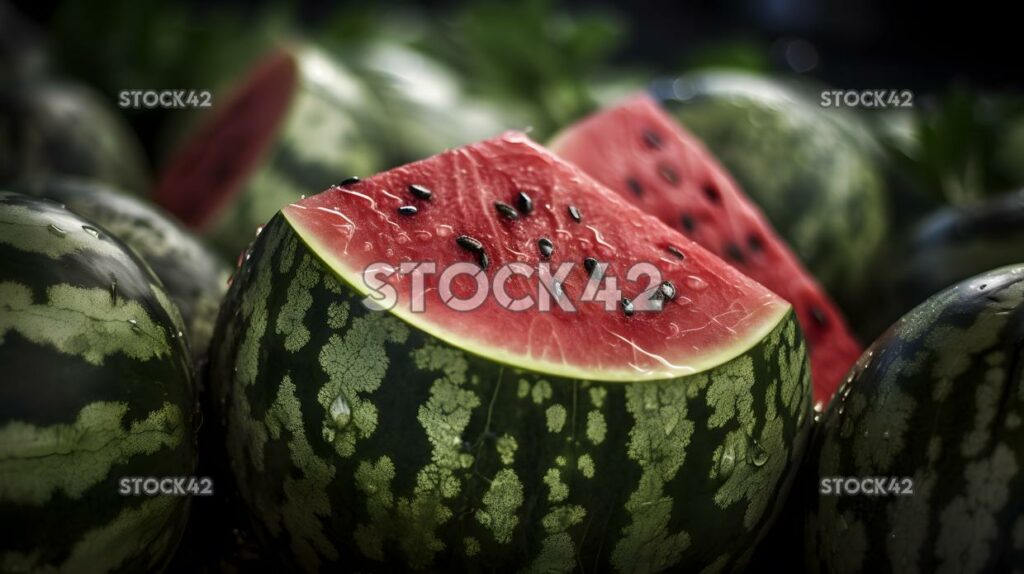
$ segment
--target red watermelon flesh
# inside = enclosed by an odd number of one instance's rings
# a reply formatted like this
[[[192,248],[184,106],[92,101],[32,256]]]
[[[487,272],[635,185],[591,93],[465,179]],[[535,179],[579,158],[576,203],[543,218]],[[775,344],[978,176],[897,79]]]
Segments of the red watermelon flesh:
[[[283,214],[305,243],[349,284],[368,294],[363,270],[398,269],[402,262],[433,262],[437,273],[425,275],[423,311],[412,310],[414,275],[397,273],[376,277],[396,289],[397,303],[392,312],[416,327],[477,354],[504,363],[570,377],[615,381],[654,380],[707,370],[746,352],[789,316],[791,306],[771,292],[521,134],[512,132],[497,138],[450,151],[353,183],[345,183],[285,207]],[[445,306],[439,275],[450,265],[463,262],[492,282],[505,264],[520,263],[535,269],[545,259],[555,268],[564,261],[576,264],[560,287],[575,309],[510,311],[490,295],[472,313]],[[659,311],[628,313],[617,298],[609,311],[601,303],[580,301],[589,275],[584,263],[588,257],[609,265],[605,277],[616,276],[624,296],[637,302],[648,289],[647,277],[629,282],[626,269],[638,262],[651,263],[676,292]],[[516,274],[505,284],[512,299],[529,296],[537,300],[541,286],[536,272],[530,279]],[[472,274],[457,276],[451,292],[460,299],[469,297],[477,287]],[[538,245],[544,237],[554,248],[546,259]],[[531,199],[532,211],[520,199],[521,192]],[[478,251],[466,237],[480,243]]]
[[[174,157],[154,192],[154,201],[193,229],[202,229],[222,210],[228,208],[253,168],[269,152],[273,142],[271,135],[281,127],[295,92],[299,73],[296,61],[283,51],[264,60],[228,99],[226,104],[216,109],[211,120],[203,124],[194,140]]]
[[[647,96],[637,96],[616,107],[587,118],[564,131],[551,146],[555,152],[628,200],[708,249],[794,305],[811,351],[812,376],[816,405],[826,404],[862,351],[849,331],[841,314],[822,289],[776,233],[768,221],[726,172],[695,137],[680,126]]]

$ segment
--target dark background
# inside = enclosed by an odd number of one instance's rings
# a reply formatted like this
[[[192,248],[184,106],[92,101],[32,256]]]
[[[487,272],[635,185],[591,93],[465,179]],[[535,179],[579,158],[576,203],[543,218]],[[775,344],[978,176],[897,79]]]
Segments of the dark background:
[[[674,73],[694,56],[727,42],[748,46],[754,56],[766,58],[772,69],[786,69],[784,49],[788,37],[807,39],[817,51],[818,64],[809,74],[837,87],[912,89],[925,92],[940,90],[955,82],[991,90],[1024,89],[1024,73],[1020,10],[1013,10],[1014,3],[978,2],[889,2],[882,0],[732,0],[716,1],[626,0],[594,2],[572,0],[552,3],[570,13],[600,11],[619,19],[626,33],[623,45],[614,55],[613,62],[642,65],[661,73]],[[369,1],[336,2],[318,1],[290,3],[305,22],[318,22],[327,15],[366,7]],[[61,3],[50,0],[15,0],[12,4],[44,30]],[[412,4],[427,13],[440,13],[464,2],[372,2],[383,11]],[[208,10],[228,6],[251,11],[268,2],[205,2],[197,0],[188,3],[199,20]]]

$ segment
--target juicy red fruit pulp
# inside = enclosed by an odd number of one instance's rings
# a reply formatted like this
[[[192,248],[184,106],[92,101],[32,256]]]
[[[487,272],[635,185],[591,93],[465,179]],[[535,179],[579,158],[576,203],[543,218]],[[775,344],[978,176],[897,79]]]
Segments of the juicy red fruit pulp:
[[[696,138],[683,129],[647,96],[638,96],[615,108],[604,111],[582,121],[564,132],[552,146],[555,152],[628,200],[678,230],[793,304],[810,347],[815,403],[827,403],[861,352],[861,346],[852,337],[840,313],[822,289],[775,232],[767,220]]]
[[[154,201],[194,229],[201,229],[214,218],[219,210],[227,208],[233,196],[240,191],[253,167],[268,153],[275,133],[284,119],[297,86],[299,65],[291,53],[283,51],[267,58],[241,85],[225,104],[219,104],[211,119],[200,127],[200,132],[171,160],[154,193]]]
[[[367,294],[364,270],[398,269],[403,262],[429,262],[436,265],[436,273],[423,275],[423,312],[412,311],[414,276],[397,272],[378,277],[396,290],[398,303],[393,311],[405,320],[460,347],[509,364],[580,378],[629,381],[675,377],[714,367],[746,351],[774,328],[790,308],[779,298],[651,216],[645,214],[520,134],[511,134],[455,150],[357,182],[336,187],[287,207],[282,212],[302,239],[348,283]],[[493,293],[472,311],[460,311],[446,304],[441,273],[452,264],[464,263],[493,284],[504,266],[515,262],[536,269],[545,261],[554,269],[566,261],[575,265],[559,289],[575,308],[572,312],[553,304],[550,311],[540,311],[537,304],[521,312],[507,309]],[[630,313],[618,296],[609,312],[601,302],[581,300],[595,262],[607,265],[605,277],[616,277],[623,297],[636,302],[651,286],[648,277],[627,278],[629,268],[638,262],[650,263],[663,281],[673,289],[660,311]],[[515,274],[504,283],[511,298],[540,297],[540,279],[536,272],[529,278]],[[452,292],[462,300],[476,292],[477,282],[470,273],[453,280]]]

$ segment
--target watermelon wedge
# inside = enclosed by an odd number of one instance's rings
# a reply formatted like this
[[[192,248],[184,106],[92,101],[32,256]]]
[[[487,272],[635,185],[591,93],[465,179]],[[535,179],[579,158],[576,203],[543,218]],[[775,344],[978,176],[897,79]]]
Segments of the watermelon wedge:
[[[229,458],[240,494],[266,543],[306,571],[596,571],[733,570],[745,562],[785,497],[801,457],[811,418],[810,374],[800,330],[790,304],[519,133],[510,133],[358,181],[350,181],[287,206],[264,227],[233,279],[214,337],[210,373],[223,409]],[[588,302],[584,286],[597,277],[608,292],[615,277],[622,291]],[[437,266],[430,274],[401,273],[402,263]],[[639,263],[658,277],[628,275]],[[538,279],[548,262],[558,283]],[[552,297],[549,310],[542,309],[541,289]],[[450,282],[444,278],[451,269],[462,269]],[[514,265],[526,269],[503,280]]]
[[[794,305],[810,349],[816,409],[828,402],[861,352],[861,348],[850,333],[840,312],[813,278],[775,232],[767,220],[699,141],[676,123],[650,98],[642,95],[586,119],[564,131],[550,146],[555,152],[625,198],[683,233]]]

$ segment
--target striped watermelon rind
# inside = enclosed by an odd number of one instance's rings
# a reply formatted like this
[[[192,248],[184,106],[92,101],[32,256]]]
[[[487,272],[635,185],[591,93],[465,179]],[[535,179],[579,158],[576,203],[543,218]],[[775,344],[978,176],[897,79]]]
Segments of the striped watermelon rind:
[[[866,351],[823,419],[811,456],[819,480],[835,477],[885,477],[911,481],[913,495],[865,496],[818,495],[808,523],[813,569],[828,572],[940,572],[944,571],[989,572],[1010,571],[1024,563],[1024,472],[1024,388],[1021,377],[1022,342],[1024,338],[1024,266],[1014,265],[979,275],[937,294],[898,321]]]
[[[47,198],[62,203],[70,210],[96,223],[129,246],[156,273],[168,295],[182,314],[193,357],[197,361],[206,355],[220,303],[226,291],[230,270],[221,259],[177,222],[156,207],[99,182],[78,179],[45,177],[20,182],[13,187],[20,193]]]
[[[195,390],[187,340],[177,334],[183,327],[177,310],[156,279],[126,246],[56,203],[0,191],[0,363],[4,367],[0,393],[0,571],[53,571],[85,572],[158,570],[167,563],[182,533],[190,504],[185,496],[122,496],[120,480],[127,477],[170,477],[190,475],[194,468]]]
[[[792,311],[786,313],[763,340],[734,359],[702,373],[676,379],[630,383],[565,378],[488,360],[418,329],[392,315],[366,310],[359,294],[317,256],[285,218],[279,215],[265,228],[235,276],[218,323],[210,369],[227,429],[228,452],[240,492],[264,537],[305,571],[332,566],[366,570],[450,568],[473,571],[525,568],[555,571],[600,568],[655,571],[671,567],[725,569],[742,564],[772,519],[801,458],[810,416],[810,384],[805,347]]]

